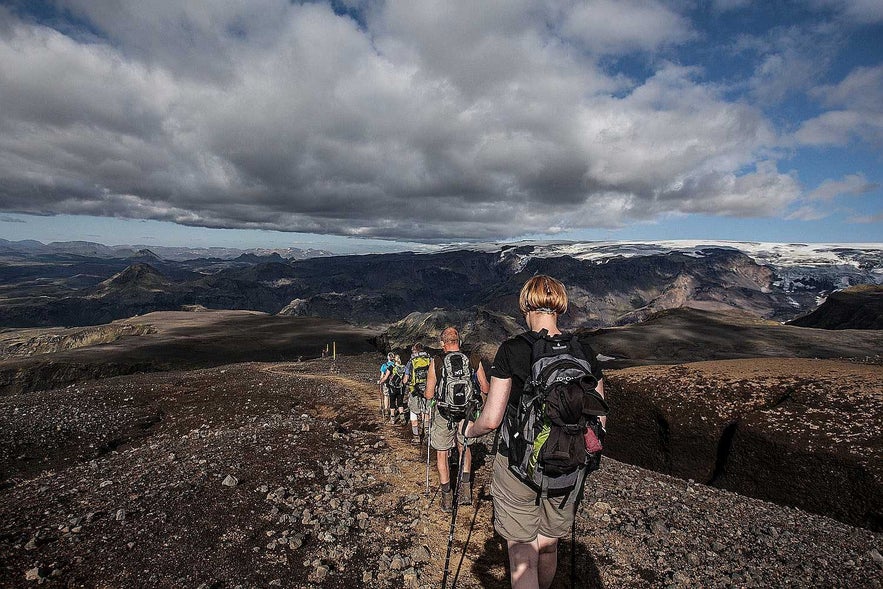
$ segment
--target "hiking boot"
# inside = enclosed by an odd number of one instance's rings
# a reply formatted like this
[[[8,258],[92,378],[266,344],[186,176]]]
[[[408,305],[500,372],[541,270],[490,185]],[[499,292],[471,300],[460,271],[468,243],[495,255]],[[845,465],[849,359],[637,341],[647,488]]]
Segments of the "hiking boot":
[[[421,444],[421,439],[419,435],[412,435],[412,443],[419,445]]]
[[[458,494],[458,505],[472,505],[472,488],[471,481],[465,481],[460,483]]]
[[[451,490],[447,491],[441,491],[441,510],[446,513],[452,512],[453,502],[453,494]]]
[[[394,416],[390,416],[389,419],[389,424],[391,425],[395,425],[397,422],[397,418]]]

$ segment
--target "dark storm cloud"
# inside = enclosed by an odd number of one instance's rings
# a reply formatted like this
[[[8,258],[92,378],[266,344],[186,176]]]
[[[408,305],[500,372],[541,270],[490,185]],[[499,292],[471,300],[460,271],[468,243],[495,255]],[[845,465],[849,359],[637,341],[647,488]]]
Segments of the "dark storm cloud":
[[[661,62],[646,81],[633,82],[599,68],[600,57],[675,45],[697,37],[689,22],[664,3],[595,1],[591,6],[621,25],[599,29],[582,2],[489,2],[479,11],[471,1],[350,3],[362,17],[359,22],[320,3],[293,5],[283,0],[207,2],[63,0],[60,5],[90,25],[97,36],[75,36],[4,12],[0,24],[0,209],[19,212],[88,214],[164,220],[192,226],[268,229],[418,240],[485,239],[587,227],[610,227],[675,212],[744,216],[777,214],[798,197],[800,189],[794,176],[779,172],[769,153],[782,141],[757,109],[723,98],[719,89],[699,83],[695,70]]]

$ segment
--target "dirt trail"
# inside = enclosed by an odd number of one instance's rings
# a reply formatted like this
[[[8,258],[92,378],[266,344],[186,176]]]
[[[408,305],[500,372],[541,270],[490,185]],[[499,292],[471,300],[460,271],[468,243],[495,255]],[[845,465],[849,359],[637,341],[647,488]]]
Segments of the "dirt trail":
[[[417,547],[427,546],[431,560],[423,565],[419,586],[441,587],[452,516],[440,510],[436,456],[434,449],[429,454],[429,491],[427,495],[426,472],[427,447],[425,443],[418,446],[411,441],[410,425],[390,425],[387,417],[380,417],[378,385],[342,375],[310,374],[300,372],[302,365],[289,363],[268,365],[263,369],[271,374],[289,377],[295,372],[299,378],[348,388],[367,416],[371,416],[378,424],[378,434],[386,443],[386,459],[399,467],[393,473],[375,472],[376,477],[387,484],[374,500],[377,511],[392,514],[400,507],[404,498],[416,494],[420,495],[421,514],[409,530],[394,530],[389,526],[379,533],[402,537],[411,547],[401,551],[407,554]],[[460,505],[457,512],[453,547],[451,553],[447,586],[465,589],[489,589],[509,587],[505,548],[502,539],[494,534],[492,523],[493,508],[490,493],[490,478],[492,458],[489,454],[494,435],[489,435],[473,442],[473,505]],[[339,416],[336,407],[316,406],[317,417],[329,420]],[[565,576],[562,570],[553,588],[569,587],[569,583],[559,582]]]

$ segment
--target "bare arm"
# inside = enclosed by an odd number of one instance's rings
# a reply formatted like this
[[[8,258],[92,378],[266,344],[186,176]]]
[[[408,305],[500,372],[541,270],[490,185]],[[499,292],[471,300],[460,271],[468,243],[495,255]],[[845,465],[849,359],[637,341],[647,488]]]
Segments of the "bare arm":
[[[433,399],[437,381],[435,371],[435,359],[433,358],[429,366],[428,371],[426,385],[426,390],[424,393],[424,397],[427,399]]]
[[[466,437],[477,437],[485,434],[499,427],[503,419],[511,390],[512,380],[492,377],[490,383],[487,402],[482,412],[477,420],[468,424],[466,432]]]
[[[603,378],[597,382],[598,383],[595,389],[600,395],[603,398],[605,398],[604,387],[604,383]],[[606,429],[607,418],[608,417],[604,416],[599,417],[602,428]]]
[[[487,395],[489,391],[490,384],[484,370],[483,364],[479,363],[479,366],[477,372],[477,378],[480,390],[483,395]]]

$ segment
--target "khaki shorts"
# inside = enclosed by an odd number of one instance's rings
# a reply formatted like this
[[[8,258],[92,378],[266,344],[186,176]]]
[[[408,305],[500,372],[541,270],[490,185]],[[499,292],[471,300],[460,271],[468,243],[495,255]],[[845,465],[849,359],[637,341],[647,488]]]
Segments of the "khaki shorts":
[[[431,437],[430,441],[432,448],[438,451],[444,451],[452,449],[454,446],[455,429],[459,444],[463,445],[465,439],[462,435],[462,420],[458,423],[454,423],[449,429],[449,423],[440,413],[437,407],[433,409],[433,417],[431,423],[430,433]]]
[[[409,411],[413,414],[422,414],[428,412],[427,405],[427,399],[421,396],[409,394],[408,405]]]
[[[545,498],[536,504],[537,492],[522,482],[509,470],[507,457],[497,454],[494,461],[492,484],[492,490],[494,506],[494,528],[505,540],[517,542],[531,542],[541,535],[550,538],[564,538],[570,534],[575,512],[574,506],[576,490],[568,498],[564,508],[560,508],[562,497]]]

